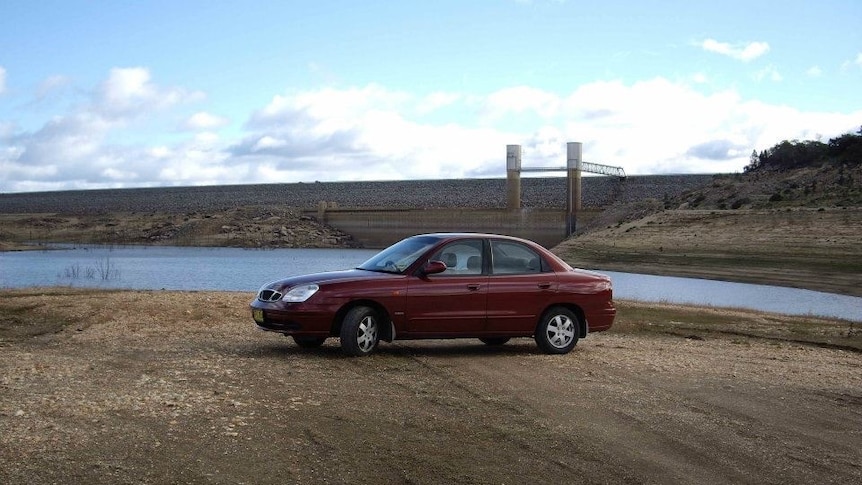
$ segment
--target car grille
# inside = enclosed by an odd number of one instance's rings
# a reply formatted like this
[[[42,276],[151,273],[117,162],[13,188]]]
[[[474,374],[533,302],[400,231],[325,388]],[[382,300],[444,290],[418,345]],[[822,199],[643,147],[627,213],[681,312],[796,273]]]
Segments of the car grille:
[[[282,293],[272,290],[266,289],[259,292],[257,299],[264,302],[274,302],[279,301],[282,297]]]

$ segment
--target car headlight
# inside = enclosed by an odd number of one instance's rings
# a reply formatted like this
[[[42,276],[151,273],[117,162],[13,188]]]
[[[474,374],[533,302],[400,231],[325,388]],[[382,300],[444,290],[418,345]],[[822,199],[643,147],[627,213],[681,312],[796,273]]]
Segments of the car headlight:
[[[283,297],[282,300],[286,302],[304,302],[312,296],[319,290],[319,286],[315,284],[309,284],[291,288]]]

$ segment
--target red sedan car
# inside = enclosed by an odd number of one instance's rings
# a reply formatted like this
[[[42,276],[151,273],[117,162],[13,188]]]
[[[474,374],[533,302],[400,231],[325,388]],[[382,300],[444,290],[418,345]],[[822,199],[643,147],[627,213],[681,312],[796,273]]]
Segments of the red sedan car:
[[[441,338],[477,338],[489,345],[501,345],[514,337],[533,337],[543,353],[566,354],[588,333],[606,330],[611,327],[616,312],[612,299],[612,284],[607,276],[571,267],[552,253],[533,242],[508,236],[466,233],[443,233],[411,236],[382,251],[355,269],[293,277],[270,283],[261,288],[251,303],[252,317],[260,329],[292,336],[298,346],[319,347],[328,337],[340,337],[342,350],[348,355],[361,356],[373,352],[381,340]]]

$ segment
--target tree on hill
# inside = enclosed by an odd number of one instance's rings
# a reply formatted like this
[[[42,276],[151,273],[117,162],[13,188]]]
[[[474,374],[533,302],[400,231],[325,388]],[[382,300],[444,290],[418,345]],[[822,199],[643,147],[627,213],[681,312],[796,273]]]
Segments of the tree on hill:
[[[751,156],[749,165],[744,168],[744,172],[750,172],[764,170],[785,170],[809,166],[816,166],[825,163],[834,163],[840,165],[859,165],[862,161],[862,127],[855,133],[848,133],[832,139],[827,143],[816,141],[783,141],[768,149],[758,153],[754,151]]]

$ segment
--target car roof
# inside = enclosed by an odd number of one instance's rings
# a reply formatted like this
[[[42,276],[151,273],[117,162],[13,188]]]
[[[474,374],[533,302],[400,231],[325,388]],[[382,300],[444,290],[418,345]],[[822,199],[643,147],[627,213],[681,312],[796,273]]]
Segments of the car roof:
[[[524,242],[538,245],[538,243],[525,239],[512,236],[498,234],[466,232],[440,232],[438,233],[418,234],[412,237],[435,237],[441,239],[478,238],[488,238],[503,239]]]
[[[417,234],[416,237],[428,236],[445,238],[460,237],[490,237],[515,238],[511,236],[496,234],[485,233],[471,232],[436,232],[438,233]]]

